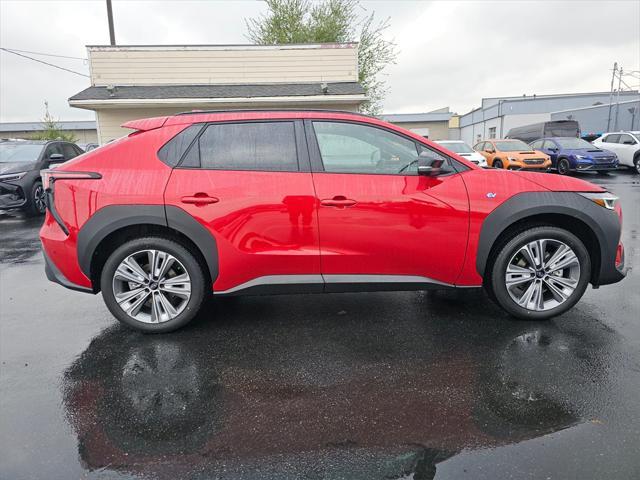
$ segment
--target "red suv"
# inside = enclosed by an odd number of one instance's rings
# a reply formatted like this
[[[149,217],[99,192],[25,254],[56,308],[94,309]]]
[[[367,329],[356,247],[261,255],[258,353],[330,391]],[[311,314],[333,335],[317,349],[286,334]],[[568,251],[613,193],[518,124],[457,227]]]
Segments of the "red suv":
[[[42,173],[48,210],[41,233],[48,279],[73,289],[102,294],[107,307],[122,323],[147,332],[169,331],[184,325],[194,317],[208,295],[330,292],[485,287],[493,299],[513,316],[541,320],[565,312],[581,298],[589,282],[596,286],[619,282],[625,275],[621,230],[621,211],[616,197],[594,184],[560,176],[482,168],[418,135],[375,118],[347,112],[313,111],[237,111],[229,112],[194,112],[125,123],[134,133]]]

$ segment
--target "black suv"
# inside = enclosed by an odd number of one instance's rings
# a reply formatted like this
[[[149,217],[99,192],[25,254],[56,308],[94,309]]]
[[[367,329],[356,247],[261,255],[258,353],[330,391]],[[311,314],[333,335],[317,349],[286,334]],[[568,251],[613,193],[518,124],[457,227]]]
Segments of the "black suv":
[[[40,215],[45,213],[44,192],[40,175],[40,170],[48,168],[71,159],[83,153],[82,149],[73,143],[62,141],[7,140],[0,140],[0,210],[13,209],[23,209],[32,215]]]

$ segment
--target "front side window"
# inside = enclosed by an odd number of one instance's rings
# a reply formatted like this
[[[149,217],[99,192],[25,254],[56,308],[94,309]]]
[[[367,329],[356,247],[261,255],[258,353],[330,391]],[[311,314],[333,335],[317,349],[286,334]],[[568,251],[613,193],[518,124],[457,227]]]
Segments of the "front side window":
[[[530,145],[532,149],[542,149],[543,141],[544,140],[537,140],[533,142]],[[551,145],[548,140],[544,148],[548,148],[553,145]]]
[[[613,134],[606,136],[603,141],[603,142],[608,143],[618,143],[620,136],[619,134]]]
[[[46,159],[50,159],[51,155],[58,154],[63,155],[62,146],[58,143],[52,143],[54,144],[49,144],[45,153],[45,157]]]
[[[78,154],[71,144],[62,144],[63,152],[65,160],[68,160],[76,157]]]
[[[388,174],[417,174],[417,161],[418,153],[415,142],[386,130],[369,126],[349,123],[317,121],[313,124],[325,172],[335,173]]]
[[[249,122],[245,123],[213,124],[208,126],[192,146],[182,163],[183,167],[199,167],[205,169],[232,170],[279,171],[291,172],[299,170],[294,126],[293,122]]]

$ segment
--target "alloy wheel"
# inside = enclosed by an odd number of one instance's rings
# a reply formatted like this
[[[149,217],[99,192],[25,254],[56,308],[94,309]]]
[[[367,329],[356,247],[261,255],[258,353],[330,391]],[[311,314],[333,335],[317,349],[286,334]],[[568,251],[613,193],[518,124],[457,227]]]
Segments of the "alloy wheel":
[[[34,191],[34,196],[33,201],[37,211],[41,213],[44,213],[46,209],[45,196],[45,191],[42,185],[38,184]]]
[[[525,244],[518,249],[509,262],[506,269],[505,282],[506,288],[512,300],[521,307],[533,311],[548,311],[566,302],[573,294],[578,285],[580,278],[580,262],[575,252],[567,245],[559,240],[549,239],[539,239]]]
[[[113,275],[113,290],[116,301],[119,306],[129,317],[144,323],[162,323],[176,318],[186,307],[191,296],[191,280],[187,271],[181,262],[175,256],[163,251],[150,249],[139,251],[128,256],[120,263]]]
[[[565,159],[561,159],[558,163],[557,167],[558,173],[558,174],[563,175],[567,174],[569,170],[569,166],[567,161]]]

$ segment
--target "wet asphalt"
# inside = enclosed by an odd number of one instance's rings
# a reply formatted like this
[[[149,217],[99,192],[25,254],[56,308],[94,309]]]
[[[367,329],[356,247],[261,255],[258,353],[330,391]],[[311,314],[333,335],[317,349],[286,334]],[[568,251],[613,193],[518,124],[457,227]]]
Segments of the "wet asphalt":
[[[191,326],[175,333],[152,336],[138,334],[118,325],[99,297],[70,291],[46,281],[37,236],[40,220],[0,213],[0,479],[150,478],[165,479],[245,478],[376,479],[470,479],[527,478],[640,479],[640,177],[627,172],[582,177],[603,185],[621,197],[627,261],[634,269],[622,283],[589,291],[573,310],[549,322],[524,322],[510,319],[480,291],[341,294],[216,299]]]

